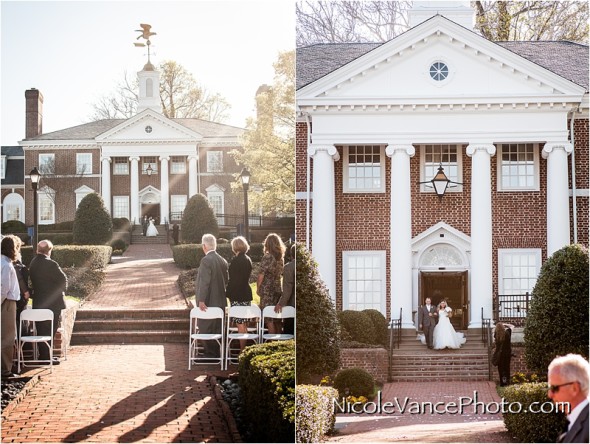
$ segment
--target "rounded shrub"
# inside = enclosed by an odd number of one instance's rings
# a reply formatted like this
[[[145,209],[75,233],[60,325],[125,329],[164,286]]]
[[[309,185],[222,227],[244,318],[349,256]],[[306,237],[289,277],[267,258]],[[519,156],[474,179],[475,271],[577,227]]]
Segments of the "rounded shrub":
[[[213,209],[205,196],[201,194],[196,194],[190,198],[184,210],[181,224],[182,228],[181,233],[183,243],[200,243],[204,234],[211,234],[217,237],[219,232],[218,224]]]
[[[543,383],[526,383],[506,387],[503,393],[503,397],[507,403],[520,403],[521,409],[521,413],[510,413],[509,411],[503,414],[504,423],[507,429],[512,435],[517,437],[519,442],[528,442],[532,443],[545,442],[555,442],[560,432],[565,424],[565,414],[556,412],[548,413],[535,413],[532,411],[548,411],[552,410],[552,406],[548,405],[544,406],[544,403],[552,403],[547,396],[547,384]],[[531,409],[533,402],[537,404]]]
[[[77,210],[73,226],[73,242],[80,245],[104,245],[112,239],[112,220],[101,196],[96,193],[90,193],[83,198],[80,203]]]
[[[371,397],[374,391],[375,381],[372,375],[365,370],[360,368],[348,368],[340,371],[334,379],[334,388],[338,390],[340,397],[354,396],[356,397],[363,396],[367,398]]]
[[[116,239],[112,241],[111,242],[110,244],[114,251],[115,250],[119,250],[123,252],[126,250],[127,246],[127,245],[124,240],[120,239]],[[113,254],[115,254],[114,252],[113,250]]]
[[[335,420],[335,413],[333,403],[334,398],[338,397],[338,393],[334,388],[310,385],[296,385],[296,438],[295,442],[300,443],[312,443],[321,442],[323,438],[334,430]]]
[[[589,301],[588,295],[589,279],[589,265],[588,250],[580,245],[569,245],[556,252],[544,263],[533,291],[524,329],[525,357],[528,369],[539,374],[546,374],[549,363],[557,356],[573,353],[588,357],[588,339],[589,321],[588,317]],[[548,338],[559,338],[559,340],[548,340]]]
[[[340,327],[334,306],[327,289],[320,276],[317,268],[317,264],[302,244],[296,244],[296,274],[297,290],[296,294],[297,314],[296,319],[297,339],[296,343],[297,375],[298,383],[312,382],[314,376],[330,374],[338,369],[340,358]]]
[[[347,340],[369,344],[376,344],[376,335],[374,326],[370,316],[366,313],[362,311],[349,310],[345,310],[337,314],[343,331],[343,336],[347,338]]]
[[[368,315],[373,325],[373,329],[375,335],[371,343],[381,345],[387,347],[389,340],[389,336],[388,323],[386,319],[383,314],[379,311],[375,309],[366,309],[361,311],[367,315]]]
[[[130,228],[130,221],[126,218],[113,218],[112,221],[113,227],[113,231],[128,231]]]

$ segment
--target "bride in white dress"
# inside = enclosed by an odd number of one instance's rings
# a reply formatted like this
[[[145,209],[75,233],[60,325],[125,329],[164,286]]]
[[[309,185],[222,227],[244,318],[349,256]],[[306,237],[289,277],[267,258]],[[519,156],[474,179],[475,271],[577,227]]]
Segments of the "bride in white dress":
[[[149,225],[146,232],[146,236],[149,237],[155,237],[158,235],[158,231],[154,224],[154,220],[151,218],[150,217],[149,224]]]
[[[466,339],[462,333],[457,333],[451,323],[449,317],[452,311],[451,307],[448,307],[446,301],[442,300],[438,307],[438,322],[434,329],[433,336],[433,349],[440,349],[448,348],[453,349],[459,349],[466,341]]]

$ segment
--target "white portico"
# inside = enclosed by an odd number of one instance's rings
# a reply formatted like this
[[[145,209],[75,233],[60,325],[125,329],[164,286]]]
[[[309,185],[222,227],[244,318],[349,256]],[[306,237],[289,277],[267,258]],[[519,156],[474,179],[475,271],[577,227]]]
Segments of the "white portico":
[[[458,246],[469,276],[469,328],[481,327],[481,309],[487,319],[492,317],[493,256],[492,243],[492,192],[505,192],[500,177],[492,177],[499,148],[513,144],[530,146],[535,157],[542,148],[542,156],[547,162],[547,249],[549,254],[569,243],[569,216],[567,154],[571,151],[567,125],[568,113],[578,106],[585,92],[584,88],[485,39],[441,16],[435,16],[389,42],[379,46],[298,90],[298,109],[312,120],[311,145],[308,151],[313,163],[312,252],[332,296],[336,300],[337,264],[337,219],[335,162],[351,162],[339,157],[339,152],[350,153],[351,147],[370,146],[381,151],[372,153],[374,169],[388,161],[390,169],[388,272],[389,277],[390,313],[394,316],[403,310],[402,327],[413,328],[412,312],[416,305],[417,283],[413,270],[412,205],[412,189],[422,178],[412,174],[410,164],[420,148],[429,145],[451,145],[456,148],[458,157],[469,156],[471,169],[466,169],[470,207],[465,209],[469,227]],[[385,192],[385,187],[375,187],[370,193],[376,197]],[[347,190],[345,185],[342,193],[367,193],[367,189]],[[538,172],[530,185],[531,189],[539,189]]]

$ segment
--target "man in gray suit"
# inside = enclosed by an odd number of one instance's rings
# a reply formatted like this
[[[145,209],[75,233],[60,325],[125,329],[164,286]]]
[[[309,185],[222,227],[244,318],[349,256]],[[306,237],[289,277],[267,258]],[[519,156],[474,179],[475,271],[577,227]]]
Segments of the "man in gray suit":
[[[555,358],[548,367],[548,396],[567,416],[568,423],[567,428],[558,438],[557,442],[570,443],[590,443],[589,432],[589,403],[588,399],[590,376],[590,364],[581,355],[569,354]]]
[[[433,349],[433,332],[436,325],[436,317],[438,314],[435,306],[431,304],[431,298],[425,298],[425,305],[421,306],[418,311],[419,319],[419,327],[423,332],[425,336],[426,342],[429,349]]]
[[[205,312],[208,307],[215,307],[226,308],[226,288],[229,276],[227,261],[220,256],[216,251],[216,238],[210,234],[206,234],[202,236],[202,246],[205,257],[201,260],[195,284],[196,295],[199,309]],[[218,318],[217,320],[198,320],[199,333],[219,333],[221,326],[221,322]],[[219,345],[213,341],[205,341],[205,357],[219,357]]]

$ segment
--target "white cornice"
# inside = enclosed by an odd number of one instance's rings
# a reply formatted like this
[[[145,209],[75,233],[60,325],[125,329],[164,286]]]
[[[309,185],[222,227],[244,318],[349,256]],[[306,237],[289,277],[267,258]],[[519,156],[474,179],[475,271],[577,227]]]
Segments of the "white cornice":
[[[19,144],[27,150],[37,150],[58,149],[67,148],[90,149],[99,149],[100,145],[93,141],[91,143],[87,140],[67,140],[69,141],[61,140],[35,140],[31,141],[20,141]]]

